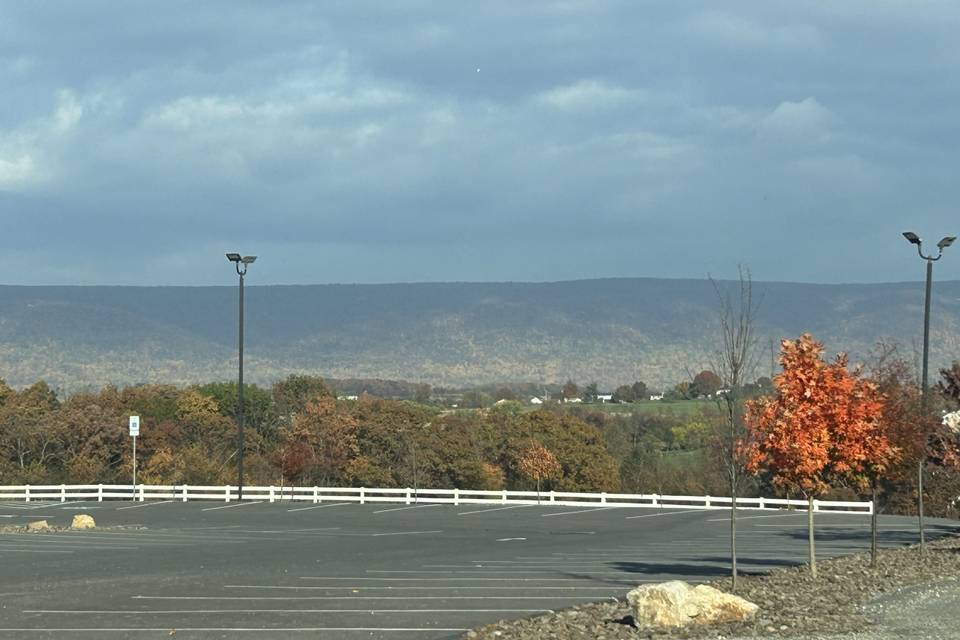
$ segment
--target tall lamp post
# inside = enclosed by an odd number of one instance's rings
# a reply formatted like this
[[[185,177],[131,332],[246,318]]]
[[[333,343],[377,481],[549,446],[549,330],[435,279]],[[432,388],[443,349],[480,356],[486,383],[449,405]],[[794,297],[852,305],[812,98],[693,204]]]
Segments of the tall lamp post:
[[[936,256],[924,254],[922,248],[922,239],[914,232],[904,232],[903,236],[912,244],[916,245],[919,256],[926,261],[926,274],[923,345],[922,358],[921,391],[921,413],[925,418],[928,411],[928,370],[930,313],[933,263],[941,258],[943,250],[955,241],[956,237],[948,236],[941,239],[937,244],[938,251]],[[920,545],[921,556],[923,554],[925,545],[923,515],[923,472],[925,453],[918,462],[918,514]]]
[[[234,263],[239,277],[239,307],[238,392],[238,412],[237,416],[238,434],[238,501],[242,501],[243,495],[244,421],[244,407],[243,360],[244,338],[244,279],[248,266],[256,261],[256,256],[242,256],[238,253],[227,253],[226,256],[230,262]]]

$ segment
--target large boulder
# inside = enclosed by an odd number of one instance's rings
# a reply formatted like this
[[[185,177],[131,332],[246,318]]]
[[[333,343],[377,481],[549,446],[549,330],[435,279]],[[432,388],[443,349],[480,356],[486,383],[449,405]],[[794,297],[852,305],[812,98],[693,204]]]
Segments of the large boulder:
[[[641,586],[629,592],[627,598],[632,610],[634,620],[637,627],[684,627],[692,624],[701,625],[741,621],[751,619],[760,607],[744,599],[705,585],[692,586],[682,580]]]
[[[95,528],[95,521],[90,515],[84,514],[76,514],[73,518],[71,526],[72,529],[90,529]]]
[[[50,528],[46,520],[36,520],[27,524],[26,531],[40,531],[49,530]]]

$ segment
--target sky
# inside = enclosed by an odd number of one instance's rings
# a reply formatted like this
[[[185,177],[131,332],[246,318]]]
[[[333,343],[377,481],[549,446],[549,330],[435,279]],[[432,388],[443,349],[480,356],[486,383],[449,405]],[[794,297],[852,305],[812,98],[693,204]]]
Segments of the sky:
[[[960,234],[960,117],[960,3],[869,0],[806,2],[487,1],[165,2],[67,1],[0,3],[0,284],[211,285],[237,281],[225,251],[259,255],[246,279],[249,284],[462,281],[547,281],[603,277],[731,277],[745,263],[758,281],[839,282],[919,281],[925,268],[900,232],[914,230],[932,247],[944,235]],[[936,278],[960,280],[960,244],[937,265]]]

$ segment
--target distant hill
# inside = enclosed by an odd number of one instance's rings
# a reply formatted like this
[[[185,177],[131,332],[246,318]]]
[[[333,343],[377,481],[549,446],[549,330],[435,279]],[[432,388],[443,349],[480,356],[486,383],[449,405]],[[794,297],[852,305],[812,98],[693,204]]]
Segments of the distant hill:
[[[706,280],[601,279],[550,283],[456,283],[364,285],[258,286],[247,287],[246,376],[252,382],[269,383],[292,372],[308,372],[340,378],[384,378],[451,386],[509,381],[560,382],[568,378],[607,387],[639,379],[655,388],[673,384],[709,364],[717,336],[716,296]],[[178,384],[233,378],[236,368],[236,287],[38,287],[0,286],[0,376],[17,387],[44,378],[56,388],[72,391],[113,383],[166,382]],[[909,358],[922,336],[922,284],[827,285],[755,282],[762,354],[758,374],[770,374],[769,340],[810,331],[832,351],[848,350],[854,360],[864,359],[877,338],[896,338]],[[960,356],[960,281],[935,283],[932,361],[938,367]]]

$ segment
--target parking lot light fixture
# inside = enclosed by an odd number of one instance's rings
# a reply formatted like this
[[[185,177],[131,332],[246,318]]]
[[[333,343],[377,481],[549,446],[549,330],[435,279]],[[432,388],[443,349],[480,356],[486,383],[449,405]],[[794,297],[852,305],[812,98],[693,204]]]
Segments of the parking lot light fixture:
[[[923,253],[921,238],[915,233],[907,231],[902,234],[911,244],[916,245],[919,257],[926,261],[926,274],[925,289],[921,384],[921,413],[926,416],[928,409],[928,372],[930,315],[933,263],[941,258],[944,249],[952,244],[957,239],[953,236],[947,236],[941,239],[937,244],[938,251],[936,255]],[[920,547],[921,556],[925,549],[923,515],[923,472],[925,451],[918,463],[918,512]]]
[[[238,500],[242,502],[244,481],[243,474],[244,446],[244,394],[243,371],[244,337],[244,280],[248,266],[256,261],[256,256],[247,256],[243,257],[238,253],[227,253],[226,256],[229,261],[235,264],[236,271],[239,277],[239,307],[238,356],[238,384],[237,421],[238,435],[237,439],[238,473]]]

